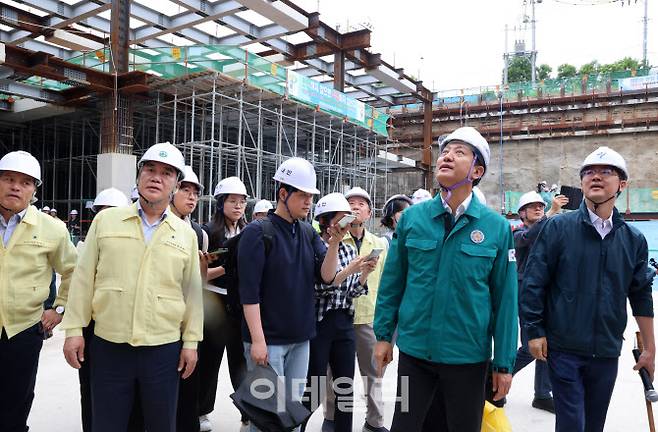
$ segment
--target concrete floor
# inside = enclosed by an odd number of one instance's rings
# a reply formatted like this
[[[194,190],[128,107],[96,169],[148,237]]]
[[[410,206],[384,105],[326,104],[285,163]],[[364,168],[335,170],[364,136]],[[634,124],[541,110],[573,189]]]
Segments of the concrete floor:
[[[81,430],[79,396],[77,372],[66,364],[62,353],[63,333],[56,331],[54,337],[45,342],[41,355],[34,402],[29,422],[31,432],[76,432]],[[638,374],[632,370],[633,363],[631,351],[636,326],[635,321],[631,318],[626,332],[616,387],[612,399],[606,428],[606,432],[636,432],[648,430],[647,415],[643,395],[643,390]],[[515,432],[548,432],[554,429],[554,416],[531,407],[533,392],[533,374],[534,366],[530,365],[515,377],[505,410]],[[220,372],[216,408],[210,417],[216,432],[238,432],[240,428],[239,415],[228,396],[232,391],[225,362]],[[384,392],[386,403],[386,426],[390,425],[393,413],[397,364],[395,360],[388,369],[385,377]],[[360,431],[363,423],[365,408],[361,385],[357,385],[356,406],[354,425],[354,431]],[[308,432],[319,432],[323,414],[317,410],[309,422]]]

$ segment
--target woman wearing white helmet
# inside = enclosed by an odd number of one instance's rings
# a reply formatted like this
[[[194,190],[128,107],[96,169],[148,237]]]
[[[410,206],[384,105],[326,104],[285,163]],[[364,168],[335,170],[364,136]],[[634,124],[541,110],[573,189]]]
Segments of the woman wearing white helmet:
[[[168,143],[159,143],[148,148],[138,163],[137,184],[140,198],[134,205],[104,210],[96,215],[85,240],[85,246],[79,259],[63,324],[67,332],[64,351],[67,362],[78,370],[84,357],[83,329],[93,317],[95,324],[91,349],[94,365],[91,372],[93,430],[110,432],[124,429],[134,403],[131,398],[117,398],[117,394],[134,394],[137,382],[150,382],[151,386],[139,386],[145,430],[175,430],[179,380],[189,378],[197,363],[197,345],[202,337],[202,286],[197,238],[192,229],[169,211],[170,200],[183,174],[184,158],[176,147]],[[138,360],[143,367],[134,369]]]
[[[232,309],[227,296],[227,282],[225,274],[224,260],[222,256],[208,267],[208,282],[203,294],[206,313],[204,319],[204,338],[201,343],[199,365],[199,419],[201,431],[209,431],[212,427],[208,416],[214,409],[218,375],[225,348],[227,354],[230,377],[234,390],[238,389],[246,373],[246,365],[243,353],[241,333],[241,311]],[[208,250],[213,251],[225,247],[227,241],[239,234],[246,224],[244,217],[248,197],[245,184],[237,177],[233,176],[222,179],[216,186],[213,194],[216,201],[216,208],[212,220],[203,228],[208,232],[209,238]],[[242,420],[245,424],[248,420],[243,416]]]
[[[376,265],[376,260],[365,261],[363,257],[358,257],[355,248],[341,241],[338,246],[339,264],[335,281],[332,285],[316,284],[315,288],[316,296],[315,304],[316,320],[316,337],[311,340],[307,385],[315,394],[320,390],[319,385],[327,379],[327,367],[331,367],[333,378],[340,390],[336,396],[341,403],[335,404],[333,417],[336,432],[352,432],[352,409],[341,409],[341,405],[351,406],[353,394],[352,382],[354,377],[356,346],[355,335],[353,323],[354,309],[353,299],[367,293],[367,277]],[[344,216],[352,213],[350,205],[345,197],[339,193],[331,193],[320,199],[315,207],[315,218],[319,223],[322,238],[326,245],[330,237],[328,229],[336,224]],[[305,405],[312,410],[316,408],[311,405],[312,397],[310,393]]]
[[[390,245],[398,221],[403,211],[409,206],[413,205],[413,201],[407,195],[397,194],[389,198],[384,205],[382,212],[381,225],[387,228],[386,232],[383,235]]]

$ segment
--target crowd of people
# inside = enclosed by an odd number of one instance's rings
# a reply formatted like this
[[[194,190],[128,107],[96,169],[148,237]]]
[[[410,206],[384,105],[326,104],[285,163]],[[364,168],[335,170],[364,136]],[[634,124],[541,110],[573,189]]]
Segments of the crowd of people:
[[[179,150],[169,143],[154,144],[141,157],[131,199],[115,188],[101,191],[93,202],[94,219],[82,243],[77,211],[69,216],[68,227],[44,207],[40,213],[33,204],[41,183],[40,163],[26,151],[9,152],[0,159],[0,328],[0,383],[0,431],[25,432],[34,394],[39,355],[44,340],[57,326],[65,331],[64,360],[79,372],[82,429],[86,432],[149,431],[197,432],[221,428],[209,422],[217,391],[219,370],[226,351],[231,386],[237,391],[260,368],[270,368],[283,379],[286,397],[303,404],[309,414],[323,405],[322,431],[352,432],[355,372],[361,375],[367,399],[366,417],[358,420],[364,432],[480,431],[485,401],[503,407],[515,373],[536,360],[534,407],[556,414],[556,431],[602,431],[617,372],[628,299],[645,345],[635,369],[645,368],[653,378],[655,358],[651,285],[655,272],[648,267],[648,245],[642,234],[626,223],[613,205],[630,178],[622,155],[607,147],[596,148],[583,162],[579,171],[584,198],[578,210],[563,212],[567,197],[551,195],[548,212],[545,197],[533,190],[522,196],[517,211],[524,225],[514,232],[506,219],[486,206],[486,199],[477,187],[490,167],[488,142],[472,127],[461,127],[442,140],[436,165],[437,195],[424,190],[391,196],[381,210],[382,237],[366,229],[375,212],[369,192],[357,186],[319,197],[313,164],[296,156],[281,163],[274,176],[276,201],[258,200],[249,223],[245,219],[248,191],[239,177],[222,178],[214,188],[215,214],[203,227],[191,219],[204,187]],[[392,425],[385,425],[381,378],[394,353],[398,347],[397,394]],[[241,419],[244,429],[259,431],[256,419],[243,410]],[[55,272],[62,276],[55,290]]]

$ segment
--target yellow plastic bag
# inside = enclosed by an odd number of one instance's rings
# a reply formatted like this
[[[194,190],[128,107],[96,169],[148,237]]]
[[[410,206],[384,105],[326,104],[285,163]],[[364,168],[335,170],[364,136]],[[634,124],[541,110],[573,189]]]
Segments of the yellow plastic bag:
[[[485,402],[481,432],[512,432],[511,425],[505,413],[503,408],[499,408],[495,406],[487,401]]]

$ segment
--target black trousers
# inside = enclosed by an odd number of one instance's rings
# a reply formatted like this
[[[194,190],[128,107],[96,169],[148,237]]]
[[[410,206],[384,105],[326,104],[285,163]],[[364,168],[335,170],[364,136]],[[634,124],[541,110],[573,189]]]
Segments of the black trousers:
[[[177,413],[177,432],[199,432],[200,425],[199,422],[199,403],[200,379],[198,364],[192,374],[186,379],[180,379]]]
[[[162,345],[133,347],[128,344],[118,344],[107,341],[95,335],[91,347],[92,361],[91,365],[92,419],[92,431],[97,432],[119,432],[128,430],[129,420],[132,411],[135,395],[139,394],[145,429],[150,431],[167,432],[174,432],[176,428],[176,415],[180,374],[177,370],[182,343],[176,342]]]
[[[442,432],[480,432],[485,398],[485,381],[487,373],[488,362],[458,365],[435,363],[413,357],[400,351],[398,370],[398,386],[397,397],[391,432],[425,431]]]
[[[241,334],[241,317],[236,316],[228,313],[226,307],[226,296],[209,291],[204,290],[204,335],[203,340],[199,345],[199,358],[197,367],[199,371],[199,410],[198,415],[206,415],[214,410],[215,400],[217,390],[218,376],[225,348],[227,352],[229,372],[233,389],[237,390],[246,375],[246,362],[244,356],[244,349]]]
[[[34,392],[40,351],[43,344],[43,333],[39,322],[9,339],[3,327],[0,337],[0,432],[24,432],[28,430],[27,421],[34,397]]]
[[[325,384],[328,366],[330,366],[333,376],[333,389],[335,397],[334,418],[336,432],[351,432],[353,415],[353,382],[355,370],[355,363],[356,347],[353,317],[347,309],[329,310],[316,326],[316,337],[310,341],[310,351],[306,397],[304,401],[305,406],[311,411],[315,410],[322,399],[320,395],[326,388]]]
[[[84,357],[85,361],[81,363],[81,367],[78,371],[80,387],[80,391],[82,428],[83,432],[92,432],[92,405],[90,369],[91,361],[91,346],[94,336],[94,331],[95,323],[92,319],[87,327],[83,328],[83,336],[85,340]],[[139,393],[137,384],[133,406],[130,417],[128,429],[129,432],[144,432],[144,424]]]

